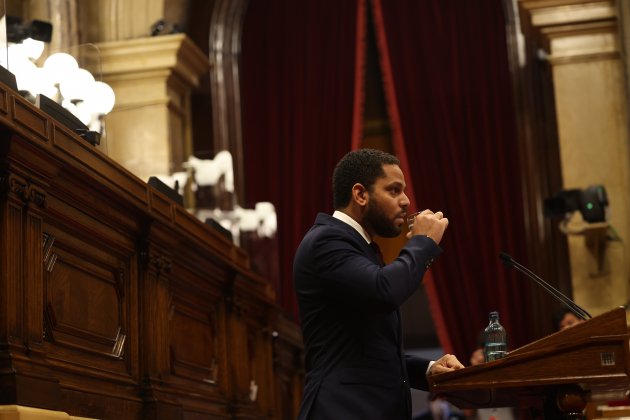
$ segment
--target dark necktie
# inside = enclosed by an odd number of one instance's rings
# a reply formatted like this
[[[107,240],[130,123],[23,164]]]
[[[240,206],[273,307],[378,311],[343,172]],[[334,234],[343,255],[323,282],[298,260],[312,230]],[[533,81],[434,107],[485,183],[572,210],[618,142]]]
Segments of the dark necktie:
[[[381,266],[384,266],[385,264],[382,253],[378,244],[374,241],[373,240],[370,244],[371,247],[374,251]]]

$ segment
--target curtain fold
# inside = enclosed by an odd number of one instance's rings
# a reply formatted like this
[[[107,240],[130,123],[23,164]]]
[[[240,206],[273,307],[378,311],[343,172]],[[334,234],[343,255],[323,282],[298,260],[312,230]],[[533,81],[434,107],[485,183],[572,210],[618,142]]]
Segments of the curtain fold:
[[[297,308],[292,281],[292,264],[294,253],[303,236],[312,224],[318,211],[332,212],[332,172],[337,161],[351,149],[354,137],[360,132],[361,113],[355,109],[362,106],[362,84],[355,81],[362,76],[365,44],[364,14],[365,0],[344,1],[330,0],[304,1],[277,0],[269,2],[251,1],[246,15],[242,40],[242,99],[243,141],[246,187],[246,206],[251,207],[255,202],[270,201],[275,205],[278,218],[278,242],[279,274],[267,273],[276,287],[278,303],[297,318]]]
[[[444,211],[451,222],[442,243],[445,252],[432,267],[432,276],[426,283],[432,314],[442,346],[465,362],[476,345],[478,334],[486,326],[488,312],[498,309],[513,349],[533,339],[529,324],[530,286],[500,265],[498,255],[502,249],[522,261],[525,257],[524,221],[517,141],[506,45],[505,23],[501,1],[467,2],[456,0],[400,0],[393,2],[372,0],[384,82],[396,152],[403,157],[415,192],[418,209],[430,208]]]
[[[372,2],[377,47],[379,51],[379,59],[383,81],[383,86],[387,104],[387,109],[392,130],[392,144],[394,152],[399,158],[403,172],[407,174],[407,193],[412,207],[409,212],[425,209],[413,203],[417,203],[415,194],[414,181],[410,167],[401,124],[401,115],[396,98],[396,84],[404,81],[395,79],[393,71],[386,30],[380,1]],[[424,287],[429,298],[429,310],[433,317],[436,333],[443,349],[447,352],[453,353],[453,347],[445,321],[441,303],[437,296],[437,292],[432,271],[428,271],[423,278]]]

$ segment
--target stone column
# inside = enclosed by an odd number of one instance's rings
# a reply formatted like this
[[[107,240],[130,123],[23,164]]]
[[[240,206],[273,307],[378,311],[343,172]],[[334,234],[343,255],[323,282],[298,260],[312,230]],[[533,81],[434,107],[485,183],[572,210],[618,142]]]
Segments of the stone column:
[[[574,214],[568,226],[568,238],[574,299],[594,315],[607,311],[616,306],[626,304],[629,295],[628,280],[630,274],[628,264],[630,255],[626,246],[630,238],[630,149],[628,134],[628,113],[624,69],[618,23],[618,10],[614,0],[591,1],[577,0],[562,0],[551,2],[531,0],[520,0],[522,24],[536,29],[537,39],[528,39],[539,46],[539,59],[548,60],[552,75],[564,189],[583,188],[593,184],[603,184],[607,190],[611,210],[609,223],[583,224],[579,211]],[[621,240],[611,240],[616,234]]]
[[[77,0],[29,0],[28,4],[25,8],[25,21],[35,20],[36,19],[51,23],[53,27],[52,38],[50,43],[47,47],[48,51],[47,55],[52,53],[61,51],[69,53],[77,57],[77,52],[70,49],[79,45],[78,12]]]
[[[145,181],[152,175],[167,174],[182,170],[182,164],[192,152],[192,142],[190,128],[190,93],[199,82],[200,75],[209,70],[209,60],[194,43],[182,33],[99,44],[103,80],[113,88],[116,94],[116,104],[114,109],[106,118],[106,144],[102,145],[105,153]]]

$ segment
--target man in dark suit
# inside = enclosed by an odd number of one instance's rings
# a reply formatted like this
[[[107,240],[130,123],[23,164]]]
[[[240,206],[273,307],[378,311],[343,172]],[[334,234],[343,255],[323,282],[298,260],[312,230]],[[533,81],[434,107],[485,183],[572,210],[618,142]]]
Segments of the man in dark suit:
[[[381,151],[362,149],[347,154],[337,165],[333,174],[333,202],[335,211],[332,216],[320,213],[296,252],[293,272],[305,347],[306,381],[299,419],[380,420],[411,419],[410,387],[426,389],[428,375],[464,367],[453,355],[446,355],[434,362],[404,355],[401,342],[401,324],[399,307],[419,287],[423,274],[441,251],[438,245],[449,222],[441,212],[424,211],[416,217],[407,243],[393,263],[384,265],[373,240],[373,236],[392,237],[399,235],[407,214],[409,201],[404,192],[405,181],[397,158]]]

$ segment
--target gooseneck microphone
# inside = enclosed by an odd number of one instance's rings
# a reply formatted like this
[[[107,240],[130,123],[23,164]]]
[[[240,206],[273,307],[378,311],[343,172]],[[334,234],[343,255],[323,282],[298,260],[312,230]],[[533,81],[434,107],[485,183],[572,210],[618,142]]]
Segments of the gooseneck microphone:
[[[578,305],[572,300],[531,271],[519,263],[513,260],[511,256],[504,252],[501,252],[499,257],[507,267],[512,267],[526,276],[535,282],[543,288],[578,317],[583,320],[592,318],[592,316],[584,309]]]

